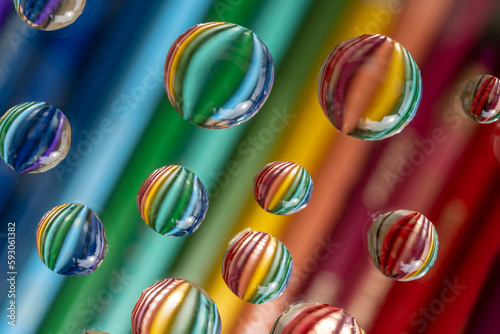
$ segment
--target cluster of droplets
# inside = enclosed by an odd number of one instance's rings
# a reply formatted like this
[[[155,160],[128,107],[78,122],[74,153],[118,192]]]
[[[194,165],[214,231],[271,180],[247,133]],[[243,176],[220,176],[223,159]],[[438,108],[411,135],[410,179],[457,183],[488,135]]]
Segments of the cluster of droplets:
[[[175,110],[186,120],[202,128],[219,129],[229,128],[250,120],[262,107],[270,94],[274,79],[274,67],[271,55],[265,44],[249,29],[231,23],[211,22],[194,26],[181,35],[172,45],[165,60],[164,81],[168,97]],[[392,136],[403,130],[415,116],[422,97],[422,81],[419,68],[411,55],[402,45],[387,36],[372,34],[355,37],[336,46],[325,60],[318,77],[318,99],[326,117],[339,130],[345,134],[363,140],[381,140]],[[18,172],[27,173],[43,172],[57,165],[69,151],[71,133],[68,120],[58,108],[43,102],[31,102],[12,107],[0,120],[0,154],[7,164]],[[55,207],[43,217],[37,228],[37,248],[42,261],[52,270],[63,275],[84,275],[92,272],[100,265],[107,251],[106,240],[102,223],[94,212],[84,205],[71,203]],[[279,297],[287,287],[292,274],[292,257],[283,243],[268,233],[247,230],[231,239],[223,258],[222,275],[228,287],[236,296],[250,303],[261,304]],[[413,280],[423,276],[432,266],[437,256],[438,238],[433,224],[419,212],[397,209],[375,218],[368,233],[368,248],[374,264],[385,276],[402,281]],[[137,204],[141,217],[148,226],[160,234],[170,236],[187,236],[197,230],[204,218],[208,208],[208,196],[202,182],[194,173],[182,166],[170,165],[153,171],[145,180],[137,195]],[[170,278],[155,283],[141,294],[132,313],[133,333],[165,332],[186,333],[194,332],[221,333],[220,317],[215,303],[202,288],[186,280]],[[269,213],[283,215],[295,213],[305,208],[311,198],[313,186],[311,175],[301,166],[288,160],[267,164],[256,175],[254,181],[254,195],[258,204]],[[326,327],[331,332],[364,333],[354,318],[342,309],[323,304],[305,304],[293,305],[276,320],[270,333],[293,333],[311,318],[316,322],[306,324],[313,334]],[[16,11],[27,24],[41,30],[60,29],[74,22],[83,11],[85,0],[39,1],[14,0]],[[461,99],[464,112],[477,123],[491,123],[500,119],[500,80],[490,75],[481,75],[470,80],[463,89]],[[500,161],[500,125],[492,141],[495,152]],[[53,239],[62,230],[72,232],[62,239]],[[184,308],[182,315],[171,310],[180,305]],[[69,237],[84,234],[80,239]]]

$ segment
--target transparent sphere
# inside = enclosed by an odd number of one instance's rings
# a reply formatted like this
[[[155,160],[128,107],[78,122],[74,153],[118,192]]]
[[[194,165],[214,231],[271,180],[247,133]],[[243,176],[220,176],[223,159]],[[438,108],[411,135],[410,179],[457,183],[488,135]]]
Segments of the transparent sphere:
[[[285,246],[277,239],[268,233],[255,231],[246,230],[237,235],[231,240],[223,258],[222,269],[222,275],[225,282],[231,291],[241,299],[254,304],[262,304],[272,300],[280,296],[287,287],[291,277],[292,271],[292,259],[291,255]]]
[[[415,61],[407,50],[402,47],[399,43],[388,37],[376,34],[369,34],[356,37],[343,42],[336,46],[329,55],[321,68],[318,80],[318,96],[320,104],[326,116],[337,129],[350,136],[365,140],[381,140],[399,133],[414,117],[420,103],[422,92],[422,85],[420,71]]]
[[[143,291],[136,303],[131,314],[132,334],[142,334],[157,333],[161,334],[182,333],[217,334],[221,332],[221,319],[216,305],[207,293],[200,287],[184,279],[169,278],[158,282],[152,285]]]
[[[53,271],[59,274],[67,276],[79,276],[91,273],[99,267],[105,256],[107,249],[107,244],[103,226],[99,218],[90,208],[85,205],[73,203],[59,205],[45,214],[39,223],[36,232],[36,243],[38,254],[46,266]]]
[[[44,30],[49,31],[63,28],[71,24],[80,16],[84,9],[87,0],[13,0],[15,8],[20,17],[29,25],[40,30]]]
[[[137,196],[137,205],[141,216],[146,224],[158,233],[169,236],[183,236],[191,234],[199,227],[205,216],[208,206],[208,197],[205,189],[202,183],[194,173],[184,167],[175,165],[169,165],[156,170],[146,179],[141,187]]]
[[[500,117],[500,82],[498,78],[490,75],[481,75],[473,78],[467,82],[462,91],[461,98],[462,107],[466,115],[478,123],[491,123],[497,121]]]
[[[373,222],[368,233],[368,248],[374,264],[385,276],[401,281],[409,281],[417,279],[425,275],[432,266],[437,256],[438,248],[438,236],[433,224],[424,216],[416,211],[402,210],[396,210],[378,216]]]
[[[54,106],[44,102],[28,102],[13,107],[6,112],[0,119],[0,155],[5,162],[16,171],[22,173],[38,173],[46,171],[54,167],[65,158],[70,148],[71,134],[70,126],[66,117],[59,109]]]
[[[271,55],[264,43],[250,30],[235,24],[220,22],[211,22],[197,25],[189,29],[175,40],[167,54],[164,70],[164,78],[166,90],[169,99],[176,111],[186,120],[200,127],[214,129],[227,128],[232,127],[247,121],[255,115],[265,102],[271,90],[274,78],[274,67]]]
[[[277,161],[266,165],[258,172],[254,179],[254,197],[261,207],[268,212],[278,215],[286,215],[298,212],[307,206],[312,195],[313,187],[313,182],[309,173],[301,166],[295,163],[286,161]]]
[[[307,303],[303,303],[291,306],[288,310],[281,314],[275,322],[269,334],[294,334],[298,333],[309,334],[365,334],[364,330],[360,328],[356,320],[341,308],[331,306],[326,304]]]

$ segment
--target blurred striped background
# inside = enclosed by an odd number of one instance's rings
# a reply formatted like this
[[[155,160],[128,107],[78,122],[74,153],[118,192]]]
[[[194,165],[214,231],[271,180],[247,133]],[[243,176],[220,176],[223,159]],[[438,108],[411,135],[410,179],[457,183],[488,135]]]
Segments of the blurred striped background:
[[[500,4],[493,0],[150,0],[88,0],[83,15],[70,27],[52,32],[39,32],[20,21],[10,0],[0,1],[0,105],[3,111],[23,101],[48,101],[63,110],[72,126],[72,147],[66,159],[57,168],[39,175],[19,175],[0,162],[0,241],[1,303],[0,333],[43,334],[81,333],[87,330],[102,330],[113,334],[130,333],[130,313],[142,290],[163,277],[185,278],[205,288],[219,307],[224,333],[267,333],[274,319],[291,304],[300,301],[321,301],[347,309],[368,333],[496,333],[500,294],[500,166],[493,149],[500,132],[494,124],[478,126],[462,114],[459,98],[464,82],[478,74],[500,74]],[[227,21],[251,28],[266,44],[274,57],[276,77],[268,102],[250,122],[227,130],[206,130],[187,123],[172,109],[163,88],[163,62],[173,40],[194,24],[210,21]],[[414,121],[401,134],[380,142],[364,142],[341,135],[325,118],[317,100],[317,76],[324,59],[337,43],[363,33],[381,33],[394,38],[410,51],[422,70],[423,99]],[[85,203],[95,210],[103,222],[110,249],[101,267],[90,276],[63,278],[47,269],[37,255],[34,238],[37,222],[49,209],[67,202]],[[440,245],[437,261],[428,274],[418,281],[401,283],[386,278],[374,268],[367,252],[366,233],[373,215],[399,208],[421,211],[436,224]],[[247,227],[268,232],[279,238],[293,254],[294,274],[285,295],[265,305],[249,305],[232,294],[221,278],[221,259],[230,237]],[[141,184],[155,168],[178,163],[198,174],[211,196],[206,220],[193,235],[182,238],[163,237],[147,227],[141,219],[134,201]],[[314,178],[314,192],[309,207],[296,214],[282,218],[264,212],[252,197],[252,179],[261,166],[276,160],[291,160],[304,166]],[[7,222],[16,222],[16,328],[7,324]]]

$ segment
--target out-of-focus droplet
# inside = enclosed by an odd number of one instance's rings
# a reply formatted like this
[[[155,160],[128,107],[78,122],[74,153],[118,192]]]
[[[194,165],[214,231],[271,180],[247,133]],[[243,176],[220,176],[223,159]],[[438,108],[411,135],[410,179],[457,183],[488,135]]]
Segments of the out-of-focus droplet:
[[[84,9],[87,0],[14,0],[14,5],[17,12],[24,22],[31,26],[40,30],[44,30],[49,31],[63,28],[71,24],[80,16]]]
[[[16,171],[22,173],[37,173],[44,172],[54,167],[65,158],[70,148],[71,136],[71,132],[69,123],[66,117],[59,109],[54,106],[44,102],[28,102],[13,107],[6,112],[0,119],[0,157],[11,167]]]
[[[464,87],[461,94],[461,99],[462,107],[466,115],[475,121],[483,124],[495,122],[500,118],[500,82],[498,78],[490,75],[479,75],[468,81]]]

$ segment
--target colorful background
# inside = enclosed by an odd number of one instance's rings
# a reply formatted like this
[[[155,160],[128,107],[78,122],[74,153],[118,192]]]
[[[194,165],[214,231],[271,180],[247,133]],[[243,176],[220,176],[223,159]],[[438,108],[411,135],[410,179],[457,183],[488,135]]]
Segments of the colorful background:
[[[484,72],[498,76],[500,61],[500,4],[493,0],[361,0],[160,0],[88,0],[83,15],[70,27],[52,32],[37,31],[21,21],[10,0],[0,1],[0,106],[3,111],[21,102],[41,100],[57,105],[68,116],[72,129],[72,147],[66,159],[55,169],[39,175],[19,175],[0,161],[0,237],[1,307],[0,333],[28,334],[32,333],[57,334],[101,330],[115,334],[130,333],[130,313],[142,290],[165,277],[185,278],[205,288],[218,305],[224,333],[267,333],[274,319],[291,304],[300,301],[326,302],[347,309],[368,333],[497,333],[500,302],[500,166],[494,150],[500,148],[500,130],[494,125],[477,125],[461,112],[459,95],[466,80]],[[274,58],[276,74],[272,93],[261,111],[249,122],[228,130],[206,130],[187,123],[171,107],[163,87],[163,65],[168,49],[176,37],[195,24],[209,21],[227,21],[249,27],[266,43]],[[423,99],[414,121],[402,133],[381,142],[366,142],[341,135],[325,118],[317,100],[317,76],[324,59],[338,42],[365,33],[382,33],[394,38],[410,51],[422,70]],[[35,228],[42,215],[55,206],[69,202],[85,203],[96,211],[105,227],[109,250],[101,267],[90,276],[65,278],[45,268],[35,249]],[[284,242],[294,258],[294,274],[285,295],[265,305],[249,305],[232,294],[221,278],[221,258],[230,238],[246,227],[271,233]],[[367,252],[366,233],[373,215],[400,208],[420,211],[435,223],[440,243],[436,263],[426,276],[414,282],[396,282],[385,277],[374,267]],[[205,221],[193,235],[181,238],[165,237],[148,228],[141,220],[134,200],[143,181],[155,168],[178,163],[198,174],[210,196],[210,206]],[[259,168],[274,160],[291,160],[304,166],[314,179],[314,192],[309,206],[295,215],[280,217],[264,212],[252,197],[252,180]],[[16,222],[16,328],[7,325],[7,223]]]

